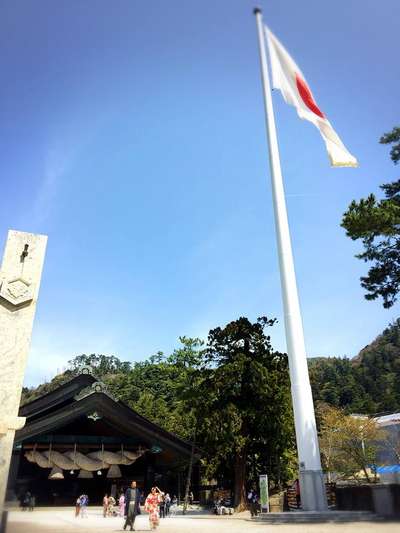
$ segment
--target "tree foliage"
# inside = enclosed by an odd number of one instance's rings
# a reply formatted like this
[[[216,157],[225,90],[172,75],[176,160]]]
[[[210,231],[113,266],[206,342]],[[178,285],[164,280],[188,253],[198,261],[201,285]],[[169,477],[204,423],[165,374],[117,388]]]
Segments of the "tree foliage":
[[[206,468],[209,476],[223,475],[234,479],[235,507],[242,508],[245,501],[245,487],[248,479],[264,471],[269,472],[271,481],[286,480],[291,477],[294,457],[294,432],[291,409],[287,355],[272,350],[270,337],[265,335],[264,329],[273,325],[275,321],[263,317],[252,323],[246,318],[241,318],[222,328],[218,327],[210,331],[202,365],[196,374],[191,399],[196,415],[198,436],[206,455]]]
[[[362,287],[366,290],[365,299],[374,300],[381,296],[384,308],[390,308],[395,302],[400,289],[400,179],[393,182],[384,184],[380,187],[384,193],[384,199],[378,200],[373,193],[365,199],[358,201],[352,201],[348,209],[344,214],[341,225],[345,228],[347,236],[354,240],[361,240],[364,250],[355,256],[365,262],[372,263],[367,275],[360,278]],[[392,131],[383,135],[379,142],[386,144],[393,144],[390,154],[393,161],[396,165],[400,159],[400,127],[395,127]]]
[[[329,477],[334,473],[345,479],[365,480],[370,483],[375,480],[376,474],[371,474],[371,466],[377,463],[378,442],[384,439],[384,432],[380,430],[374,418],[363,416],[348,415],[342,410],[325,404],[319,406],[320,432],[320,447],[324,468],[327,472]]]
[[[83,367],[87,366],[92,368],[94,372],[98,377],[102,378],[108,374],[113,374],[122,372],[125,373],[129,371],[131,367],[131,362],[123,362],[119,360],[119,358],[113,355],[95,354],[93,353],[89,355],[83,354],[75,357],[68,362],[71,371],[76,373]]]
[[[394,127],[391,132],[386,133],[381,137],[379,142],[382,144],[391,144],[393,145],[390,152],[390,156],[395,165],[400,161],[400,127]]]

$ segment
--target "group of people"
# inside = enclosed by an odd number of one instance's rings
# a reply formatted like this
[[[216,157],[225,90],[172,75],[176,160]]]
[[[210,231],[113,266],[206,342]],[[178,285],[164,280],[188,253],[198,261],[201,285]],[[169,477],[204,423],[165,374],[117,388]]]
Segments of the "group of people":
[[[87,508],[89,501],[88,495],[84,494],[82,494],[77,498],[75,506],[75,515],[76,517],[81,516],[81,518],[86,518],[88,517],[87,512]]]
[[[171,507],[173,510],[176,508],[178,501],[175,495],[172,499],[169,493],[161,493],[160,495],[159,510],[160,518],[162,518],[170,516],[171,512]]]
[[[229,499],[217,498],[214,502],[214,513],[218,515],[233,514],[234,510],[232,506],[232,504],[231,499]]]
[[[130,486],[125,493],[121,493],[118,502],[118,511],[115,507],[116,503],[115,498],[106,494],[103,499],[103,516],[118,516],[125,517],[125,522],[123,528],[125,531],[128,526],[132,532],[137,515],[141,514],[140,504],[141,502],[141,495],[136,483],[136,481],[132,481]],[[169,516],[172,509],[177,506],[178,501],[175,495],[172,499],[169,494],[163,492],[157,487],[153,487],[147,496],[144,502],[144,510],[148,513],[149,517],[150,529],[156,529],[159,524],[161,518]]]
[[[115,507],[117,503],[115,498],[111,495],[105,494],[103,501],[103,517],[112,516],[124,516],[125,502],[124,504],[125,498],[122,491],[118,500],[118,507]]]
[[[141,512],[140,506],[141,502],[141,493],[137,486],[136,481],[132,481],[130,486],[125,492],[121,492],[117,502],[115,497],[105,493],[103,500],[103,515],[105,518],[111,516],[119,516],[125,518],[123,529],[125,530],[129,527],[133,532],[136,518]],[[177,496],[171,497],[168,493],[164,493],[157,487],[153,487],[144,502],[144,510],[149,514],[150,529],[156,529],[159,524],[161,518],[167,517],[171,514],[175,514],[178,503]],[[87,517],[87,508],[89,501],[87,494],[83,494],[76,499],[75,516]]]
[[[131,531],[133,530],[136,516],[140,514],[140,492],[136,485],[136,481],[132,481],[131,485],[127,490],[124,497],[125,511],[125,523],[123,527],[124,531],[129,525]],[[144,503],[144,509],[149,515],[150,529],[156,529],[159,524],[160,518],[160,511],[161,507],[165,510],[165,494],[157,487],[153,487],[147,497]]]

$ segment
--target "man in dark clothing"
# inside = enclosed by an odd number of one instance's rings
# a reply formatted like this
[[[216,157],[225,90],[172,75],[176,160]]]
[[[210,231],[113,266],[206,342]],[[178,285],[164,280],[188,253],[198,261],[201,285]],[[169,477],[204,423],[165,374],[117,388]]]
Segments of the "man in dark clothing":
[[[251,517],[255,517],[257,516],[258,508],[258,496],[255,488],[253,487],[249,492],[247,497],[250,510],[251,514]]]
[[[131,481],[131,487],[126,490],[125,497],[125,512],[126,520],[123,529],[125,530],[128,525],[130,526],[130,530],[133,531],[134,529],[134,524],[136,516],[140,513],[140,494],[139,490],[136,486],[136,481]]]

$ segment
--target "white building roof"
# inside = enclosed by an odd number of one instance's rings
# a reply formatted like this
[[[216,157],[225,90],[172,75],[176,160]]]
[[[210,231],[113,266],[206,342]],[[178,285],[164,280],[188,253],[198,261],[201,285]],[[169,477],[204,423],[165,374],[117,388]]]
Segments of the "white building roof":
[[[391,425],[400,424],[400,413],[392,413],[392,414],[376,417],[376,420],[379,425],[380,426],[384,427],[385,426]]]

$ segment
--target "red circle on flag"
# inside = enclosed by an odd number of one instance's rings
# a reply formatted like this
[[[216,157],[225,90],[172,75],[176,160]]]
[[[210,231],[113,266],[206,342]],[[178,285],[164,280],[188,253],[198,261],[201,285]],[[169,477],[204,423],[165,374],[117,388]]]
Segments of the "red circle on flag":
[[[303,101],[308,108],[314,113],[321,118],[325,118],[325,116],[322,112],[317,105],[309,88],[307,84],[304,79],[302,79],[296,72],[296,83],[298,91]]]

